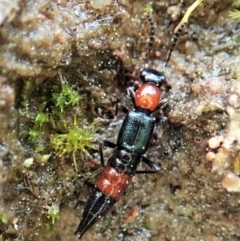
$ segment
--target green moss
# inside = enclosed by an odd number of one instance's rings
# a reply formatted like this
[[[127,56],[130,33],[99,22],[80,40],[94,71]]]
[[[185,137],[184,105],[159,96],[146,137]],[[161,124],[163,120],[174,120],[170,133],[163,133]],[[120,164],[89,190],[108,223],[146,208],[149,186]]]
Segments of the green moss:
[[[236,8],[240,8],[240,0],[233,0],[232,6]]]
[[[144,9],[144,12],[148,15],[152,14],[153,10],[152,6],[150,5],[148,6]]]
[[[229,16],[234,19],[239,19],[240,17],[240,11],[235,9],[234,11],[229,11]]]
[[[240,0],[233,0],[232,6],[234,7],[232,8],[236,8],[232,11],[229,11],[229,16],[234,19],[239,19],[240,17],[240,11],[238,10],[240,7]]]
[[[50,206],[45,206],[45,207],[47,210],[47,218],[48,218],[50,222],[48,223],[46,223],[46,229],[49,231],[54,231],[54,227],[55,223],[59,218],[59,214],[60,212],[58,204],[53,204]]]
[[[72,153],[72,155],[76,171],[79,169],[77,169],[76,156],[76,152],[79,151],[84,155],[88,155],[88,148],[93,148],[94,135],[95,131],[94,128],[95,122],[92,123],[88,125],[81,123],[80,127],[77,123],[77,119],[75,116],[73,124],[69,129],[68,127],[68,132],[64,134],[55,134],[53,140],[52,138],[51,143],[57,155],[62,155]]]
[[[48,153],[48,154],[54,151],[57,156],[68,155],[72,153],[73,160],[76,171],[77,171],[76,152],[80,152],[83,156],[88,154],[87,148],[93,148],[94,135],[95,133],[94,128],[95,122],[90,124],[86,123],[84,115],[84,109],[81,101],[84,97],[80,94],[69,85],[65,84],[60,88],[53,85],[53,90],[55,90],[52,94],[52,98],[48,98],[48,100],[43,100],[36,109],[40,110],[35,115],[33,125],[28,132],[28,140],[30,140],[35,147],[35,152]],[[38,99],[43,99],[42,97]]]
[[[47,218],[50,219],[52,225],[56,224],[55,223],[59,218],[59,206],[55,205],[54,205],[50,207],[49,206],[47,213]]]
[[[43,124],[49,122],[49,113],[39,112],[36,117],[35,121],[35,125],[41,127],[42,127]]]
[[[30,142],[31,141],[35,141],[37,139],[35,138],[41,137],[42,133],[40,129],[41,128],[38,128],[34,129],[30,128],[28,133],[29,137]]]
[[[8,218],[6,214],[5,213],[1,213],[3,214],[0,214],[0,219],[2,223],[7,224],[8,222]]]
[[[235,70],[232,75],[233,80],[234,79],[238,79],[238,74]]]
[[[80,95],[75,91],[68,85],[62,85],[62,89],[60,93],[57,93],[53,94],[53,99],[56,104],[56,108],[57,106],[59,108],[61,113],[64,111],[64,108],[71,107],[78,104],[82,98],[82,96]]]

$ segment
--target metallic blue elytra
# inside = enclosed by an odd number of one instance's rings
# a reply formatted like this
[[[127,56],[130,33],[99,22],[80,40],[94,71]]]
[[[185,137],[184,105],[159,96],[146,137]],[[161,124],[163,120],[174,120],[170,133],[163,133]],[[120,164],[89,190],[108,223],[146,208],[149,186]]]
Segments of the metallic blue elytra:
[[[141,111],[131,111],[127,113],[127,114],[121,127],[117,141],[117,146],[121,147],[128,151],[128,152],[141,154],[141,155],[145,153],[149,144],[153,131],[155,123],[155,118],[154,118],[147,113],[148,112],[145,113]]]

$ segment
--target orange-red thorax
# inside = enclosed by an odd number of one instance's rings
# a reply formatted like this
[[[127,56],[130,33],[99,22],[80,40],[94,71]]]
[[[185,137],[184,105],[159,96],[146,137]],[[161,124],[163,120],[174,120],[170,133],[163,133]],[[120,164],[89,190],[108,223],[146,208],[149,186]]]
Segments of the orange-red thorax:
[[[153,83],[143,83],[137,90],[135,96],[135,103],[136,107],[140,107],[141,108],[146,109],[152,112],[156,109],[160,101],[161,96],[161,92],[159,88]]]

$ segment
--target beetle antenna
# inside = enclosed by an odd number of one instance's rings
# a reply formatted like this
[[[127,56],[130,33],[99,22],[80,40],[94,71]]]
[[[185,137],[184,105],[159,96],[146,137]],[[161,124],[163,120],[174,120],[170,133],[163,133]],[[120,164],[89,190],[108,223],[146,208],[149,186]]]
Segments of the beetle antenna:
[[[152,18],[151,18],[149,14],[148,19],[148,20],[150,24],[150,37],[149,42],[148,53],[148,57],[150,56],[150,52],[152,49],[154,41],[155,29],[154,23]]]
[[[172,52],[173,51],[177,41],[184,28],[188,22],[188,20],[191,14],[195,9],[203,0],[196,0],[188,9],[181,21],[177,26],[174,31],[174,34],[172,43],[167,59],[165,66],[166,68],[170,59]]]
[[[150,53],[152,49],[154,41],[155,29],[154,22],[151,15],[153,10],[152,7],[153,6],[148,5],[150,6],[148,6],[144,9],[146,14],[147,14],[147,18],[149,22],[150,26],[150,37],[149,41],[148,48],[147,56],[146,57],[148,63],[150,57]]]

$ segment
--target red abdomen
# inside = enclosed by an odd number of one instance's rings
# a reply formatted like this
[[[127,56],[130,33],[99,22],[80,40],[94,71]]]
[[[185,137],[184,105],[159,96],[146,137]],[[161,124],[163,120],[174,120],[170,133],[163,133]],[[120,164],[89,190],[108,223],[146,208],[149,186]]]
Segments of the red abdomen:
[[[103,170],[101,175],[96,182],[95,187],[99,189],[100,191],[114,199],[117,200],[121,197],[124,191],[125,191],[131,180],[131,177],[128,175],[124,173],[119,172],[114,168],[110,166],[106,166]]]

